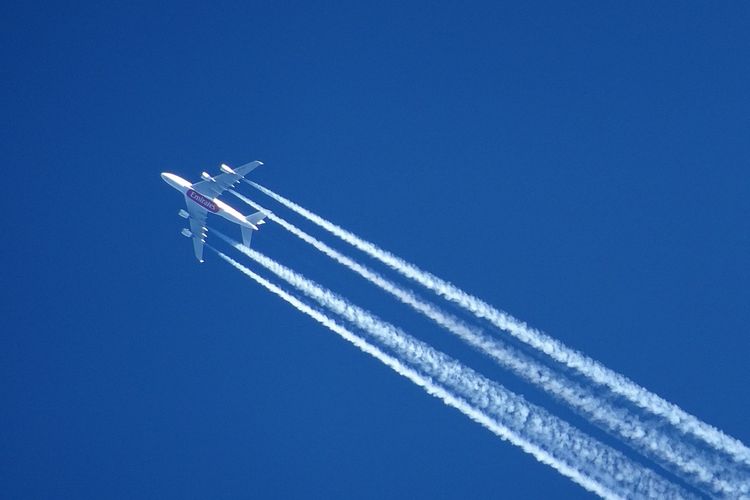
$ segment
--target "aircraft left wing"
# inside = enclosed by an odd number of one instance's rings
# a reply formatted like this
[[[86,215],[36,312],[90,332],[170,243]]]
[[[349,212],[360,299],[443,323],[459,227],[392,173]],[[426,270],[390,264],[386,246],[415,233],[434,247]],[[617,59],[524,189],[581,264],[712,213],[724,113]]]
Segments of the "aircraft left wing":
[[[190,231],[191,231],[195,255],[199,262],[204,262],[202,257],[205,239],[207,235],[206,218],[207,220],[207,210],[192,202],[186,198],[186,204],[189,215]]]
[[[225,191],[233,187],[250,172],[262,164],[260,161],[254,161],[233,169],[223,164],[220,166],[223,173],[212,177],[208,177],[204,173],[204,180],[196,183],[192,185],[192,189],[203,195],[213,199],[219,196]]]

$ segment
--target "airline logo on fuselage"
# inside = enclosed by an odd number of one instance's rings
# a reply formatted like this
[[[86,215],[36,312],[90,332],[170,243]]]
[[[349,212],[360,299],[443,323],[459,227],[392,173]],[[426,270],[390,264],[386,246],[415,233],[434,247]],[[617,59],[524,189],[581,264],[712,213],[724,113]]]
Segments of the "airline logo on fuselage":
[[[214,213],[218,212],[219,209],[215,202],[214,202],[203,195],[191,189],[187,190],[187,196],[195,202],[200,205],[204,208]]]

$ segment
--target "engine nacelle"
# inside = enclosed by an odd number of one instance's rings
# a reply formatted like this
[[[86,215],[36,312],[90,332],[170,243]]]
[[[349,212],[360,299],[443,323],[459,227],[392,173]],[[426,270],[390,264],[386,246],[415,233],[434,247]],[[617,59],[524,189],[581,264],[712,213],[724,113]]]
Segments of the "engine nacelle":
[[[201,173],[201,178],[204,180],[212,180],[212,177],[205,171]]]
[[[189,229],[185,228],[183,228],[181,232],[182,235],[189,238],[193,236],[193,234]]]
[[[223,172],[229,174],[235,174],[235,171],[225,164],[221,164],[220,169]]]
[[[189,214],[185,209],[181,209],[178,213],[179,216],[185,219],[187,219],[189,218]]]

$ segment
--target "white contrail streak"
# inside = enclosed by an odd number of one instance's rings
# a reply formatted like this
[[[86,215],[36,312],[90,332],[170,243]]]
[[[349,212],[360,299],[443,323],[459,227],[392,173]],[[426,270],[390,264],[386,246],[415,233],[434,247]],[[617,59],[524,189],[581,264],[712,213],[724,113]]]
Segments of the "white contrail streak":
[[[587,490],[604,498],[622,498],[604,486],[582,474],[581,472],[559,460],[542,448],[528,441],[507,427],[500,424],[462,399],[456,396],[417,371],[408,367],[396,358],[389,355],[348,330],[324,314],[314,309],[285,291],[224,254],[207,245],[211,249],[215,251],[221,258],[271,292],[283,299],[294,307],[354,345],[362,351],[372,356],[404,377],[421,387],[429,394],[441,400],[447,405],[457,409],[474,421],[480,424],[502,439],[507,441],[533,456],[540,462],[550,466]]]
[[[595,440],[501,386],[491,381],[436,350],[304,277],[256,251],[240,246],[247,255],[323,306],[338,314],[372,336],[402,359],[407,361],[451,390],[455,391],[479,409],[493,416],[501,423],[547,451],[591,479],[622,496],[648,498],[678,498],[687,495],[685,491],[618,452]]]
[[[662,433],[653,423],[640,421],[637,416],[611,405],[588,390],[523,353],[500,341],[484,334],[481,329],[468,324],[419,297],[412,291],[404,289],[372,270],[335,250],[277,215],[271,213],[268,218],[323,253],[366,279],[479,350],[484,352],[505,368],[564,402],[607,431],[623,439],[636,450],[656,460],[668,469],[701,488],[708,488],[715,494],[735,496],[750,491],[750,482],[747,477],[741,477],[734,471],[728,471],[722,462],[716,463],[715,457],[707,457],[704,452],[678,440],[674,440]],[[245,247],[218,231],[213,231],[219,237],[242,252]],[[257,210],[265,209],[236,191],[229,191],[237,197]]]
[[[467,293],[450,283],[414,265],[334,224],[280,195],[254,182],[245,181],[249,184],[293,211],[407,277],[501,329],[530,346],[544,353],[554,360],[578,372],[596,383],[607,387],[614,393],[625,398],[641,408],[663,418],[681,432],[698,438],[714,448],[727,454],[737,461],[750,465],[750,450],[741,441],[702,421],[674,404],[651,392],[624,376],[610,369],[593,359],[567,346],[506,313],[495,308],[477,297]]]

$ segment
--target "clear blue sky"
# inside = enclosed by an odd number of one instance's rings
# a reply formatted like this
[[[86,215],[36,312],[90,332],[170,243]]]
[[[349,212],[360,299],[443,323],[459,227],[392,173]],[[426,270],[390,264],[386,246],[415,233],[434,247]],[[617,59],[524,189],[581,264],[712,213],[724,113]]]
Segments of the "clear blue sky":
[[[1,7],[4,202],[0,387],[0,488],[5,498],[397,498],[582,498],[584,491],[418,389],[262,290],[209,253],[205,265],[195,264],[189,243],[179,235],[181,199],[158,176],[164,170],[192,179],[224,162],[236,165],[258,158],[266,163],[253,178],[524,319],[749,443],[750,203],[750,8],[742,2],[665,4],[604,2],[496,4],[375,2],[368,6],[214,4],[15,4]],[[256,248],[332,287],[547,407],[569,414],[269,223],[253,240]],[[247,186],[243,191],[291,220],[292,216]]]

